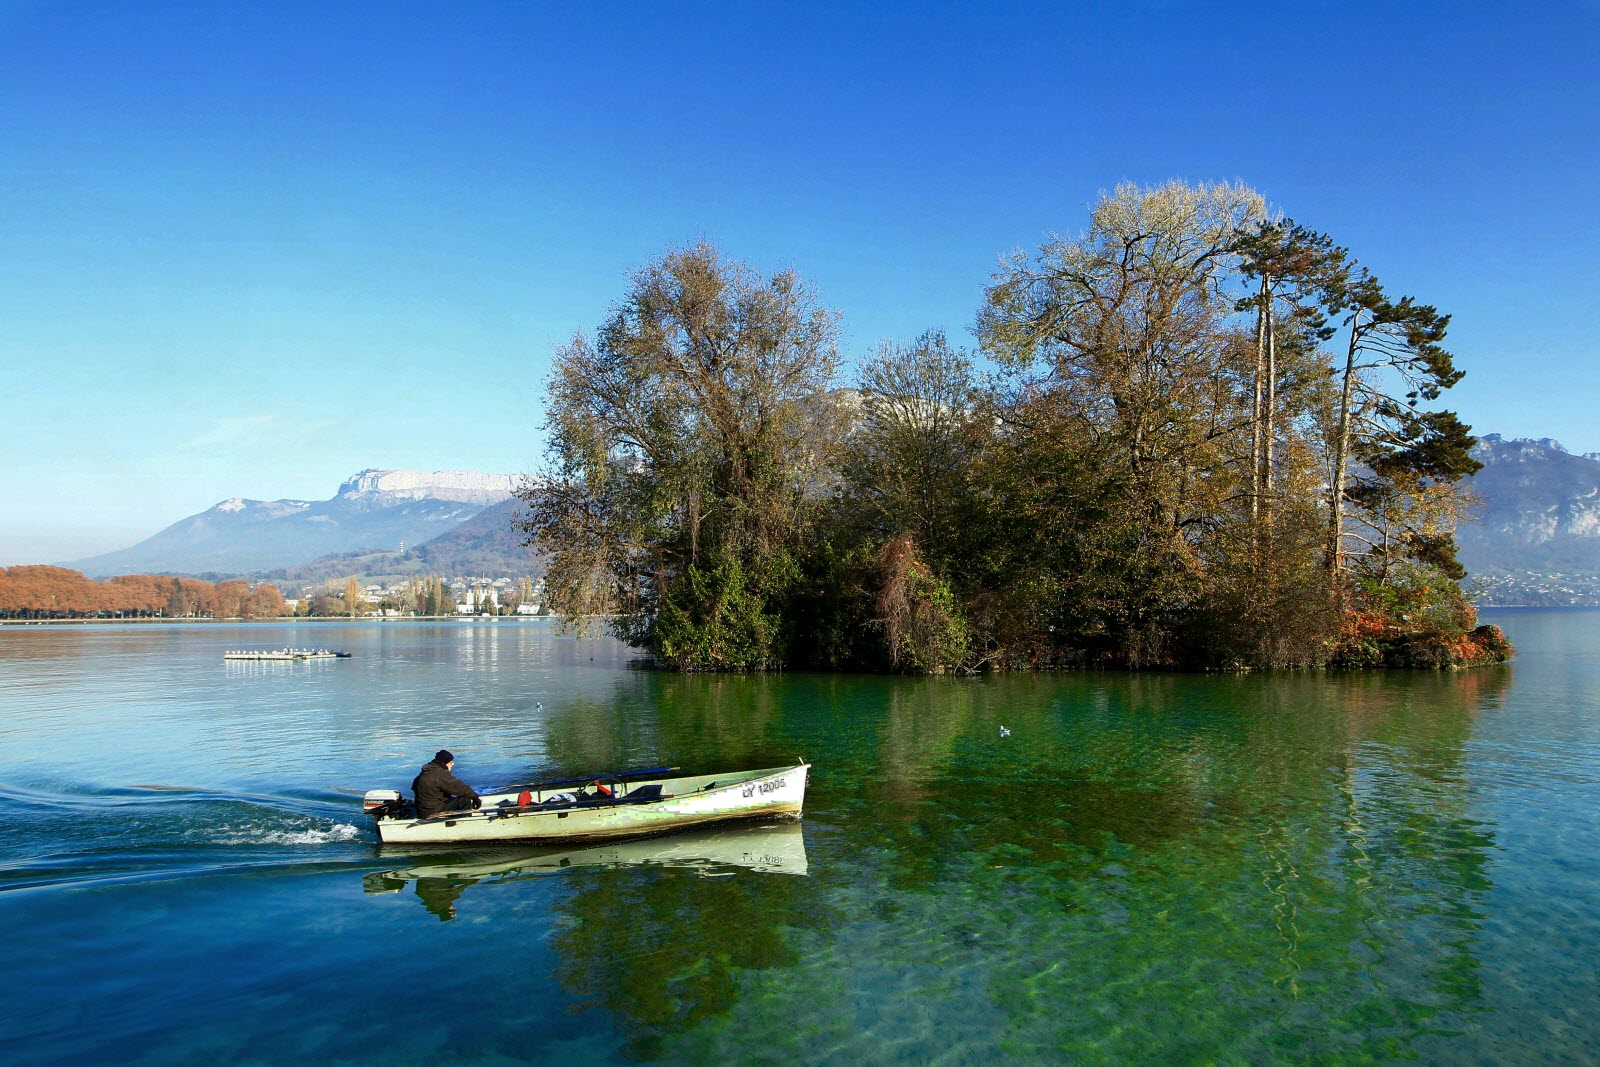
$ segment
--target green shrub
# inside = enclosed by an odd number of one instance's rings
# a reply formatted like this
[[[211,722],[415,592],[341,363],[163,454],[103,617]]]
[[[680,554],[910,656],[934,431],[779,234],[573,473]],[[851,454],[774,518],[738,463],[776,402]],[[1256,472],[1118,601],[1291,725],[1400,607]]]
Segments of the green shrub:
[[[708,568],[690,566],[662,595],[660,610],[647,636],[647,646],[662,665],[681,670],[758,670],[784,666],[784,625],[780,606],[797,574],[792,559],[783,553],[752,566],[728,558]]]

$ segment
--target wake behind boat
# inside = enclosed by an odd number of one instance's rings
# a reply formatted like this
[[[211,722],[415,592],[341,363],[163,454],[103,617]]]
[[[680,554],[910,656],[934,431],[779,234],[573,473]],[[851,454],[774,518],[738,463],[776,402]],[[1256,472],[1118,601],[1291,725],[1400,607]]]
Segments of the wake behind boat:
[[[386,843],[444,843],[504,841],[553,842],[646,835],[738,818],[801,815],[810,764],[802,762],[794,766],[708,775],[672,777],[673,767],[590,778],[567,779],[482,795],[479,810],[442,812],[426,819],[418,818],[410,802],[394,790],[371,790],[364,796],[364,809],[374,817],[380,840]]]

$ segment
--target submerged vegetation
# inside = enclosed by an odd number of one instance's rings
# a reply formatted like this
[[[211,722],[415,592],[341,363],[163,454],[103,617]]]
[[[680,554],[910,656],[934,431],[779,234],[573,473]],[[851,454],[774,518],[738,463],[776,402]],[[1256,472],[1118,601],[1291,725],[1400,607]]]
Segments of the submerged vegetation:
[[[1475,627],[1452,534],[1465,504],[1459,482],[1477,469],[1469,428],[1436,402],[1462,376],[1443,344],[1449,316],[1388,290],[1330,237],[1269,214],[1262,196],[1239,184],[1165,185],[1102,194],[1086,231],[1004,259],[982,299],[975,331],[987,369],[940,333],[877,347],[842,388],[837,316],[792,270],[766,276],[702,243],[635,271],[625,294],[593,337],[578,336],[558,351],[547,400],[552,471],[522,487],[524,536],[547,554],[550,607],[567,617],[610,614],[615,633],[672,669],[737,670],[794,667],[932,672],[1081,666],[1232,669],[1320,666],[1456,666],[1504,660],[1510,649],[1494,627]]]

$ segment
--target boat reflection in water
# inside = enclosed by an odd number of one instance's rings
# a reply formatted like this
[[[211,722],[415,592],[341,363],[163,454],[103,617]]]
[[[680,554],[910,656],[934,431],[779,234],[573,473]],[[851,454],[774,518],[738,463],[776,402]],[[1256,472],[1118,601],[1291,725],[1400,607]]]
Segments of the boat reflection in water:
[[[417,895],[428,911],[445,921],[455,917],[455,902],[468,887],[554,875],[573,867],[619,868],[632,866],[689,869],[707,878],[730,876],[740,869],[769,874],[807,875],[808,871],[802,824],[794,820],[693,829],[661,836],[583,845],[487,849],[444,856],[407,868],[365,874],[364,891],[369,894],[397,893],[414,881]]]

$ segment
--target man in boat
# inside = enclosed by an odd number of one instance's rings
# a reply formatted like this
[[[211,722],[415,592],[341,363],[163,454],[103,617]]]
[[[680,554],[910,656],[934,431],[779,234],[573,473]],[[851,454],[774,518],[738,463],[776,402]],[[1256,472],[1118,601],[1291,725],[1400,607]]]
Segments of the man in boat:
[[[420,818],[428,818],[441,812],[472,810],[480,806],[479,794],[452,774],[454,759],[452,752],[441,748],[430,763],[424,765],[412,784],[415,797],[416,814]]]

